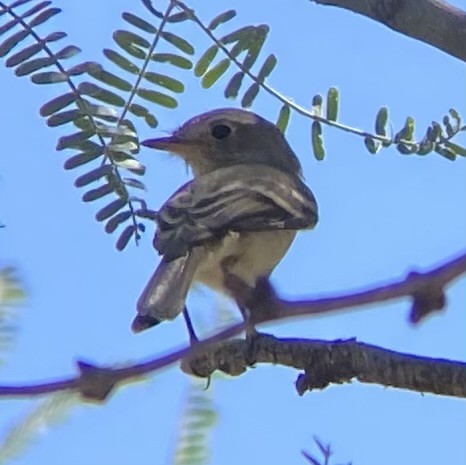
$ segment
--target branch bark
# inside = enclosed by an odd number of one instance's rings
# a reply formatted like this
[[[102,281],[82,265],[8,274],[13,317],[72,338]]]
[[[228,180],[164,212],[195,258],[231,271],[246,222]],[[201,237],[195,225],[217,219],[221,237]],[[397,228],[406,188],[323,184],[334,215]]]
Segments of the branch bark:
[[[244,340],[223,341],[206,352],[193,358],[185,359],[182,364],[182,369],[187,373],[208,378],[216,369],[233,376],[243,374],[250,365],[251,359],[258,363],[277,364],[305,371],[296,379],[296,388],[299,395],[314,389],[323,389],[334,383],[341,384],[351,382],[354,378],[361,382],[405,389],[425,393],[461,397],[466,397],[466,363],[404,354],[375,346],[358,342],[354,339],[347,340],[325,341],[302,339],[279,339],[269,335],[259,333],[251,348]]]
[[[433,46],[462,61],[466,61],[466,13],[442,0],[312,0],[317,4],[334,6],[346,9],[370,18],[389,27],[393,30]]]

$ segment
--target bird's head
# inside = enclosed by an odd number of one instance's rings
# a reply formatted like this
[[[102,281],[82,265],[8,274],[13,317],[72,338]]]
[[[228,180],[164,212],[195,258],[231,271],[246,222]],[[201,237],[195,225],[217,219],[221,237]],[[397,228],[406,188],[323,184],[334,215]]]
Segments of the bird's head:
[[[297,176],[301,176],[301,164],[277,126],[254,113],[245,110],[230,108],[224,108],[207,112],[190,119],[177,129],[170,136],[146,140],[142,142],[144,146],[173,153],[182,157],[187,164],[191,166],[195,175],[202,175],[220,168],[241,164],[265,164]]]

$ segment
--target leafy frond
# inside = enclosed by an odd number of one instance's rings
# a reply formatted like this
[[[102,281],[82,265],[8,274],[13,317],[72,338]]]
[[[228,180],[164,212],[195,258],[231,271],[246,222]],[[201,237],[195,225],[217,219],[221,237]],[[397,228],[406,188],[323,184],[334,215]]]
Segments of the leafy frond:
[[[145,227],[141,220],[147,216],[137,214],[143,209],[136,205],[144,205],[144,201],[132,192],[144,190],[144,184],[136,177],[144,175],[144,166],[135,158],[139,152],[139,142],[135,125],[129,116],[141,119],[152,128],[157,126],[158,120],[145,103],[155,104],[164,108],[176,108],[178,104],[177,95],[184,92],[184,84],[170,75],[149,71],[151,62],[166,63],[179,68],[190,69],[194,66],[188,57],[194,53],[194,47],[183,38],[164,29],[168,24],[188,19],[186,14],[172,13],[173,5],[169,5],[164,14],[155,10],[150,2],[142,1],[151,14],[152,22],[127,11],[121,15],[129,28],[117,30],[113,35],[117,49],[104,49],[105,57],[120,70],[118,75],[93,62],[81,62],[65,68],[64,62],[74,58],[81,50],[70,44],[54,52],[52,45],[68,36],[63,32],[53,32],[44,36],[37,31],[38,26],[43,25],[60,12],[59,8],[50,7],[51,1],[37,2],[32,8],[22,11],[31,0],[19,0],[8,6],[0,3],[0,15],[9,19],[0,26],[0,35],[8,36],[0,45],[0,56],[7,57],[6,66],[12,68],[17,76],[30,76],[31,81],[37,84],[67,83],[68,90],[43,105],[40,112],[49,127],[63,127],[70,124],[71,132],[59,138],[56,149],[74,151],[64,164],[65,169],[88,169],[74,182],[77,187],[89,189],[82,196],[83,202],[105,201],[104,206],[96,213],[96,219],[105,223],[105,230],[112,233],[121,225],[127,224],[117,242],[117,249],[123,249],[131,238],[138,240]],[[168,53],[155,53],[155,47],[161,44],[168,46]],[[32,43],[20,48],[26,39]],[[123,172],[129,172],[134,176],[125,176]]]
[[[55,425],[60,422],[65,420],[71,409],[81,402],[78,394],[67,392],[59,392],[49,397],[43,401],[36,407],[22,420],[16,425],[10,428],[0,445],[0,463],[8,463],[17,456],[31,443],[36,439],[38,435],[43,433],[45,429]]]
[[[209,434],[216,421],[216,413],[213,407],[209,392],[198,382],[193,381],[190,385],[181,420],[180,430],[173,461],[173,465],[199,465],[207,463],[209,452],[208,444]]]
[[[214,42],[201,56],[197,62],[194,69],[195,75],[201,79],[201,85],[206,89],[211,87],[221,79],[230,68],[231,64],[235,63],[240,70],[234,73],[227,83],[224,92],[226,98],[235,99],[239,97],[244,83],[244,76],[250,76],[253,67],[257,61],[269,32],[269,27],[264,24],[256,26],[246,26],[217,38],[212,31],[225,24],[236,16],[236,12],[231,9],[217,16],[206,27],[197,17],[193,16],[193,20],[205,31]],[[260,85],[271,74],[277,63],[275,55],[269,54],[262,64],[252,82],[244,91],[241,98],[241,106],[246,109],[252,106],[261,89]],[[214,63],[220,49],[224,56]]]
[[[370,153],[376,153],[382,148],[393,146],[402,154],[412,154],[425,155],[433,151],[451,160],[459,156],[465,156],[466,148],[450,141],[458,132],[466,130],[466,126],[461,126],[461,118],[454,108],[442,119],[444,135],[439,129],[442,125],[436,121],[427,129],[426,136],[418,142],[411,138],[415,124],[414,119],[408,118],[404,126],[393,138],[389,136],[382,121],[388,117],[388,110],[384,108],[380,110],[376,122],[375,134],[345,125],[338,121],[339,105],[339,93],[337,88],[330,86],[325,103],[321,94],[314,95],[311,108],[302,107],[267,84],[266,80],[277,65],[277,59],[272,53],[267,57],[257,72],[252,71],[253,66],[257,60],[267,37],[269,30],[268,25],[246,26],[220,37],[213,33],[215,29],[227,23],[236,16],[235,10],[229,10],[218,15],[207,25],[181,2],[176,0],[176,4],[208,35],[212,43],[199,58],[194,68],[195,75],[201,78],[201,83],[204,88],[210,88],[232,69],[233,73],[224,90],[225,97],[234,99],[239,98],[244,85],[245,77],[252,81],[241,96],[241,105],[245,108],[251,107],[260,91],[264,90],[280,102],[281,106],[276,123],[284,133],[290,118],[290,112],[294,111],[312,120],[311,127],[311,142],[316,159],[321,160],[326,156],[323,141],[323,126],[327,125],[362,137],[366,147]]]
[[[0,268],[0,365],[3,361],[3,357],[1,355],[5,353],[10,347],[16,332],[15,326],[13,324],[15,313],[11,310],[16,310],[15,307],[24,299],[25,294],[15,269],[11,267],[6,267],[1,269]]]
[[[373,154],[377,153],[381,147],[388,147],[394,144],[399,152],[404,155],[410,155],[414,154],[422,156],[435,152],[444,157],[450,160],[455,160],[457,156],[466,157],[466,148],[452,142],[452,139],[461,132],[466,130],[466,126],[462,126],[462,120],[458,111],[452,108],[448,111],[450,112],[442,118],[442,122],[433,121],[426,131],[422,139],[418,140],[415,139],[415,120],[411,116],[407,117],[404,125],[393,137],[388,137],[388,109],[384,107],[377,112],[375,124],[375,133],[383,139],[377,139],[369,134],[365,137],[364,142],[369,152]]]

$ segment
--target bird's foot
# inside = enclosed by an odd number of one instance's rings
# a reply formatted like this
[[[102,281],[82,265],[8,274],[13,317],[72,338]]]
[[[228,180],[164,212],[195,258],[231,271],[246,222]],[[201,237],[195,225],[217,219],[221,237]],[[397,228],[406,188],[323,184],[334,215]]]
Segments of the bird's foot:
[[[189,336],[189,340],[192,347],[193,346],[200,342],[200,341],[194,329],[191,318],[186,307],[184,307],[183,311],[183,315],[188,332]]]

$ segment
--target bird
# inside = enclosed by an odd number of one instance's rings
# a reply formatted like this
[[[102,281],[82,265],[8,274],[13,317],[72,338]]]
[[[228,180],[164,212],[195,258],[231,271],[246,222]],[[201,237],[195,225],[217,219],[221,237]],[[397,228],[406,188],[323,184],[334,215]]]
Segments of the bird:
[[[251,111],[233,108],[221,108],[206,112],[188,120],[168,136],[144,140],[140,143],[146,147],[169,152],[182,158],[192,171],[194,177],[170,196],[155,215],[157,226],[153,242],[154,247],[162,257],[158,266],[145,287],[137,303],[137,315],[132,322],[132,331],[138,333],[167,320],[172,320],[183,312],[192,341],[197,339],[184,303],[192,283],[199,283],[235,299],[225,282],[225,272],[231,273],[253,289],[259,278],[268,277],[290,247],[298,230],[315,228],[318,220],[318,207],[313,193],[304,183],[301,164],[279,128],[271,122]],[[240,307],[243,317],[247,319],[247,310]]]

